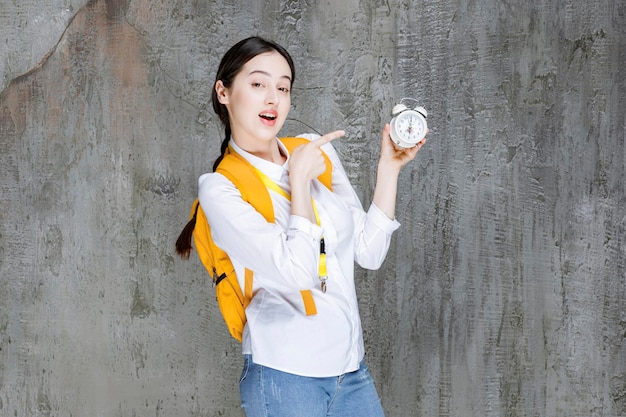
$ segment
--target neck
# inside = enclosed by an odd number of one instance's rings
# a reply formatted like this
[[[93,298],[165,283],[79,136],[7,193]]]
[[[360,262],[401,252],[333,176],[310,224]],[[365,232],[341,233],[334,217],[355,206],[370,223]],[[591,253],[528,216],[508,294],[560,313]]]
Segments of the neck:
[[[255,156],[273,163],[282,165],[286,161],[286,157],[281,150],[276,139],[266,142],[260,142],[256,141],[253,143],[241,143],[235,139],[234,140],[238,146],[247,152]]]

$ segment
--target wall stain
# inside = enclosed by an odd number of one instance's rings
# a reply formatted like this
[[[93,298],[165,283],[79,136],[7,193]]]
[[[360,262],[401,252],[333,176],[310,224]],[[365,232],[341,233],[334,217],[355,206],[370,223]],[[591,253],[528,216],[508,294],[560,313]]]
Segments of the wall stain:
[[[130,314],[131,318],[138,318],[142,319],[147,317],[151,314],[152,310],[150,305],[146,301],[141,292],[138,285],[140,284],[136,283],[132,302]]]
[[[148,191],[161,196],[171,198],[175,198],[178,193],[178,191],[180,184],[180,178],[176,178],[170,175],[166,175],[158,174],[160,175],[155,175],[146,181],[144,188]]]

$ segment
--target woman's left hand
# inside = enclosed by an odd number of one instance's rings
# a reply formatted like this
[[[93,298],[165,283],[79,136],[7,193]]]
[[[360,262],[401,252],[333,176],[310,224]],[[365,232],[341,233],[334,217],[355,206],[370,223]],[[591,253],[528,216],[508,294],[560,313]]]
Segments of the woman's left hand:
[[[389,168],[393,167],[399,171],[402,167],[415,158],[418,152],[425,143],[427,139],[425,138],[418,142],[417,145],[411,148],[403,148],[398,146],[391,140],[390,133],[390,125],[386,124],[382,132],[382,139],[380,159],[380,163]]]

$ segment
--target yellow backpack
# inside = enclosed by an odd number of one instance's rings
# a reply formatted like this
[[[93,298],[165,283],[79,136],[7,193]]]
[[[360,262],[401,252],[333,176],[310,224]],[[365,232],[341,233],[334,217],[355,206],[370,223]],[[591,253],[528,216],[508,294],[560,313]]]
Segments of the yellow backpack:
[[[176,250],[182,258],[188,258],[191,248],[191,234],[200,260],[212,277],[219,307],[230,334],[241,343],[243,329],[246,322],[245,309],[252,298],[253,271],[245,268],[244,287],[242,292],[233,265],[228,255],[214,243],[208,222],[197,198],[192,205],[189,222],[176,242]],[[216,171],[230,180],[240,192],[243,200],[249,203],[269,222],[274,222],[274,213],[272,201],[269,192],[251,164],[245,158],[228,148]],[[313,315],[317,313],[311,290],[301,290],[301,294],[306,315]],[[325,153],[326,171],[317,178],[331,191],[332,189],[332,165]],[[290,153],[298,146],[308,143],[308,139],[287,137],[280,139]]]

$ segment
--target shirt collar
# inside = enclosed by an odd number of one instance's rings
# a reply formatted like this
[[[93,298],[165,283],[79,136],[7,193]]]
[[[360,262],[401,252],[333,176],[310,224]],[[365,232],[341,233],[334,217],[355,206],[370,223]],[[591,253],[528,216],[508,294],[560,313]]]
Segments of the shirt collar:
[[[280,181],[282,176],[288,171],[288,166],[290,157],[287,149],[281,141],[277,138],[278,145],[282,153],[288,157],[283,165],[279,165],[258,157],[240,148],[231,137],[229,144],[234,150],[256,168],[258,169],[274,181]]]

